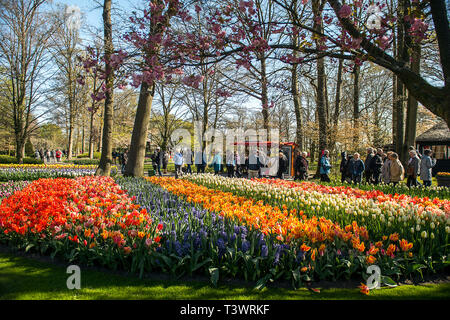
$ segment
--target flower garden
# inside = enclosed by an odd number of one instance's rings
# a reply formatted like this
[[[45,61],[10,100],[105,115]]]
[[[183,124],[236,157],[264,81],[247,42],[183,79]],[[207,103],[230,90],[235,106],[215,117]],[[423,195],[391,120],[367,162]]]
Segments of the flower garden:
[[[92,176],[94,168],[15,166],[0,168],[12,181],[0,184],[0,244],[27,252],[37,252],[71,263],[128,271],[142,276],[147,273],[160,272],[176,276],[205,275],[215,286],[221,279],[236,278],[255,283],[259,289],[274,281],[288,281],[294,289],[319,280],[336,281],[357,280],[363,282],[368,276],[366,268],[374,264],[381,268],[382,284],[390,286],[406,279],[422,280],[425,275],[447,273],[449,263],[448,248],[450,200],[414,197],[404,194],[386,194],[379,190],[364,190],[341,186],[324,186],[309,182],[300,183],[273,179],[233,179],[207,174],[186,176],[182,179],[151,177],[145,179],[98,177]],[[51,177],[35,179],[46,173]]]

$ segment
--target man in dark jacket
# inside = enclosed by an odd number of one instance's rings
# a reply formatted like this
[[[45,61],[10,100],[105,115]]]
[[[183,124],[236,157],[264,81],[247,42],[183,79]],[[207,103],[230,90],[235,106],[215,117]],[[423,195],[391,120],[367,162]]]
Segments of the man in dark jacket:
[[[340,168],[341,176],[341,180],[342,184],[346,179],[347,175],[347,170],[349,163],[348,159],[347,154],[344,150],[341,154],[341,161]]]
[[[250,153],[249,158],[245,161],[249,161],[247,162],[248,174],[248,178],[250,179],[259,177],[259,171],[262,166],[262,164],[260,160],[258,152],[256,150],[252,150]]]
[[[383,151],[382,149],[378,148],[376,153],[372,158],[369,165],[370,165],[370,171],[371,169],[374,184],[378,184],[380,181],[380,176],[382,172],[383,161],[382,157]]]
[[[308,175],[308,168],[309,164],[307,158],[306,160],[307,154],[306,152],[298,152],[294,163],[295,179],[296,180],[306,180]]]
[[[282,151],[280,151],[279,154],[279,160],[277,176],[279,179],[283,179],[283,172],[284,174],[287,168],[288,162],[288,161],[286,157]]]
[[[352,165],[354,161],[354,156],[352,155],[347,155],[347,165],[345,169],[345,181],[349,183],[351,183],[353,179]]]
[[[155,171],[155,175],[157,172],[159,176],[162,176],[161,169],[161,168],[163,161],[163,154],[160,148],[161,147],[157,147],[153,155],[152,156],[152,163]]]
[[[370,165],[372,159],[374,155],[374,151],[373,149],[369,147],[367,150],[367,156],[364,163],[365,167],[364,175],[367,183],[372,183],[372,173]]]

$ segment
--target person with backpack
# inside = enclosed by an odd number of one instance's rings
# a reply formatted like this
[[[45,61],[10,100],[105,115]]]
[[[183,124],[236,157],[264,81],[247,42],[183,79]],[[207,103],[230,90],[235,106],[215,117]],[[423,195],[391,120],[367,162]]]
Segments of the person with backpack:
[[[419,173],[420,165],[420,159],[419,159],[415,150],[411,150],[409,153],[410,157],[407,164],[407,186],[409,187],[413,186],[417,186],[417,177]]]
[[[432,151],[428,149],[425,149],[420,164],[420,177],[423,182],[424,187],[426,187],[431,186],[432,182],[432,169],[436,164],[436,159],[431,159]]]
[[[320,167],[319,173],[320,173],[321,178],[320,178],[322,182],[330,182],[329,174],[332,166],[331,165],[329,159],[329,152],[328,150],[324,150],[323,156],[321,158],[319,163]]]
[[[383,151],[382,149],[378,148],[376,153],[372,156],[370,163],[370,170],[372,174],[373,183],[376,185],[379,184],[382,171],[383,161],[382,157]]]

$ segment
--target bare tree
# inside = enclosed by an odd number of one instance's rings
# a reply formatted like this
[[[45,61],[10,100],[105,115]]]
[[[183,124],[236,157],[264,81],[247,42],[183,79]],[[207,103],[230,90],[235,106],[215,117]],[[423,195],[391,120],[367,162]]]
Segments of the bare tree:
[[[54,31],[47,14],[41,10],[46,0],[25,0],[9,1],[1,0],[0,5],[0,63],[2,75],[8,78],[10,85],[6,94],[9,102],[4,111],[11,118],[15,137],[16,151],[16,159],[22,164],[25,151],[25,144],[31,133],[37,126],[38,122],[46,113],[42,96],[49,73],[48,64],[50,57],[48,53],[50,38]]]

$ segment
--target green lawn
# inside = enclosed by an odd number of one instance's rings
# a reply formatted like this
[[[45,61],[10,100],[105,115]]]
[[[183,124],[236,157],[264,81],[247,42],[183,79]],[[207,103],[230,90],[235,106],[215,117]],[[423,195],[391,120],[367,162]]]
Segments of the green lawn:
[[[112,273],[81,269],[81,290],[70,290],[66,288],[66,281],[68,277],[65,267],[0,252],[0,300],[9,299],[62,299],[66,300],[83,299],[199,299],[219,299],[235,300],[243,299],[298,300],[323,299],[449,299],[450,284],[410,286],[405,286],[389,289],[372,290],[369,296],[362,295],[357,288],[353,289],[322,289],[320,293],[315,293],[306,289],[293,290],[281,288],[271,288],[258,291],[249,286],[241,286],[233,284],[222,284],[217,288],[212,288],[207,281],[168,280],[140,279],[134,276],[117,275]]]

